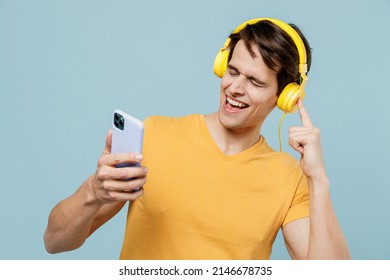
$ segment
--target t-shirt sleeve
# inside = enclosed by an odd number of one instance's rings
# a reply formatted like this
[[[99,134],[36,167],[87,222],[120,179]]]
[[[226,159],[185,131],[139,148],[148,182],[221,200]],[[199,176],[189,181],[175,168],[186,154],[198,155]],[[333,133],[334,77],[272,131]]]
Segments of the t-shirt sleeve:
[[[297,187],[289,208],[284,220],[282,226],[286,225],[288,223],[301,218],[308,217],[310,213],[309,210],[309,193],[307,180],[300,167],[299,166],[297,177]]]

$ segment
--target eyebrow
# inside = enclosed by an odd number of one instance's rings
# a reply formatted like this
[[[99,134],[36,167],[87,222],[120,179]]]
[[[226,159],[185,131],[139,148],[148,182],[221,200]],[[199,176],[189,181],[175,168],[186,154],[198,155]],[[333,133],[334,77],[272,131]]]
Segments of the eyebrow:
[[[248,79],[258,84],[263,86],[267,85],[266,83],[257,78],[253,76],[249,76],[245,75]],[[233,65],[229,63],[227,67],[232,70],[237,72],[240,73],[240,72],[237,67],[236,67]]]

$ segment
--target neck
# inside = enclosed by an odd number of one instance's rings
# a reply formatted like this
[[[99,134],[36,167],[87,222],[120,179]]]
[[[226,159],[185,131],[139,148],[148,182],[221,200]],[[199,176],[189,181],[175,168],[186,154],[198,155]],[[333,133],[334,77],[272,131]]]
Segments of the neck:
[[[248,127],[248,128],[231,129],[227,128],[221,124],[218,117],[218,113],[212,113],[214,114],[206,115],[205,118],[207,127],[212,137],[219,148],[225,155],[233,155],[241,152],[249,148],[258,142],[260,135],[260,130],[261,126]]]

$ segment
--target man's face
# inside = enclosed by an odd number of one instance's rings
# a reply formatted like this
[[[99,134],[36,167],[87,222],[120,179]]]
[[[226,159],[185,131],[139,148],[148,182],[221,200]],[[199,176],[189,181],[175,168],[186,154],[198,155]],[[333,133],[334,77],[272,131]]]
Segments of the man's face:
[[[266,66],[260,53],[257,46],[253,45],[251,49],[255,52],[256,57],[252,58],[243,41],[239,40],[236,45],[224,76],[221,82],[221,89],[220,102],[219,119],[224,128],[236,130],[259,129],[267,116],[276,105],[278,88],[276,72]]]

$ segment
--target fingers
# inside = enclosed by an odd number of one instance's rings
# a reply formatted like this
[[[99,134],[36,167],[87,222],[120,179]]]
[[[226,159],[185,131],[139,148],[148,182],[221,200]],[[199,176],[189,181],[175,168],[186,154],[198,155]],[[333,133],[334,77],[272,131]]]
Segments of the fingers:
[[[106,167],[112,170],[108,173],[100,172],[96,175],[99,182],[99,192],[100,200],[107,202],[120,201],[133,201],[144,193],[143,188],[146,182],[146,169],[142,167],[134,168],[136,167],[128,168],[118,168]],[[114,175],[116,171],[120,171],[119,177],[122,178],[126,177],[133,176],[131,180],[120,180]],[[113,179],[104,179],[105,177],[111,178]],[[122,170],[126,171],[128,172],[122,172]]]
[[[143,194],[143,187],[146,182],[147,169],[144,167],[129,167],[117,168],[114,166],[105,165],[98,168],[95,174],[94,186],[97,199],[106,203],[117,201],[132,201],[134,200]]]
[[[117,168],[109,166],[104,166],[100,168],[99,168],[97,172],[97,177],[100,181],[109,180],[125,180],[131,178],[145,177],[147,173],[147,169],[143,167],[129,167]]]
[[[291,147],[298,152],[302,154],[303,154],[304,150],[303,148],[305,143],[303,142],[304,140],[303,133],[294,131],[296,129],[294,128],[290,128],[289,131],[289,137],[288,142]]]
[[[303,102],[300,98],[297,103],[298,110],[299,112],[303,127],[313,127],[313,125],[308,113],[307,112],[303,104]]]
[[[146,181],[146,177],[140,177],[125,181],[113,180],[107,180],[103,182],[102,187],[107,191],[127,192],[136,191],[145,185]]]
[[[106,203],[117,201],[132,201],[143,194],[143,187],[146,182],[147,169],[145,167],[139,166],[143,158],[142,155],[134,153],[110,154],[111,144],[111,130],[107,133],[106,146],[102,156],[99,159],[94,181],[94,192],[97,199]]]
[[[108,154],[101,156],[98,162],[98,166],[103,166],[105,165],[114,166],[125,163],[140,163],[143,159],[142,155],[134,153],[122,153],[120,154]]]
[[[121,201],[133,201],[139,197],[143,195],[144,192],[142,187],[140,190],[134,192],[118,191],[107,191],[103,197],[102,199],[108,202]]]
[[[307,136],[308,134],[307,129],[300,127],[291,127],[289,130],[289,137],[288,142],[291,147],[295,150],[302,154],[304,153],[304,147],[307,143]]]
[[[302,154],[304,153],[304,147],[311,146],[315,145],[316,147],[320,141],[320,131],[318,128],[312,127],[290,127],[289,130],[289,138],[288,142],[291,147]]]
[[[304,153],[304,147],[312,143],[315,143],[319,137],[319,130],[313,126],[312,122],[305,108],[301,99],[298,99],[297,105],[302,124],[302,127],[290,127],[289,132],[289,138],[288,142],[291,147],[302,154]]]

